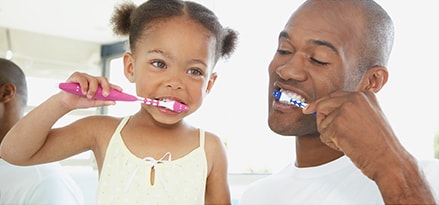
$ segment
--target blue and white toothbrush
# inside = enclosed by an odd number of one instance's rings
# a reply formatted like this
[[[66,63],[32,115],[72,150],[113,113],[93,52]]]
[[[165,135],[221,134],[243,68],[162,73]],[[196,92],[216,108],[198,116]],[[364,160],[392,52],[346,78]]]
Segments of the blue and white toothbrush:
[[[273,95],[275,98],[281,102],[291,104],[303,109],[305,109],[309,104],[306,103],[299,100],[295,99],[287,94],[286,94],[281,91],[273,91]],[[316,116],[316,114],[314,111],[313,115]]]
[[[285,103],[292,104],[303,109],[307,107],[308,105],[308,104],[299,100],[295,99],[288,95],[280,91],[273,91],[273,96],[278,100],[281,102]]]

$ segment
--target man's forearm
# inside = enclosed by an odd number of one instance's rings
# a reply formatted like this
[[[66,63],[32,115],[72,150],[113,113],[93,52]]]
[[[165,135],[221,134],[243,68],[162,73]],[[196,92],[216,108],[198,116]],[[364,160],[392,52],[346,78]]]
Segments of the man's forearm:
[[[399,166],[394,167],[389,169],[383,174],[375,180],[379,188],[382,195],[383,199],[386,204],[437,204],[430,187],[427,181],[424,176],[423,171],[419,167],[416,161],[413,157],[409,157],[410,159],[405,161]]]

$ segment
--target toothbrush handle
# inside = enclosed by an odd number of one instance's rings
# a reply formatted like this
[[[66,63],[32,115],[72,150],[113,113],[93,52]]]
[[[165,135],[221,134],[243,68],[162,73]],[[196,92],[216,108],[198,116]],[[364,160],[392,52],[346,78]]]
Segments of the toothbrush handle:
[[[102,89],[103,88],[99,87],[93,99],[103,100],[120,101],[137,101],[138,99],[137,97],[117,90],[113,89],[110,90],[110,94],[106,97],[105,98],[102,94]],[[77,83],[60,83],[59,86],[60,89],[67,92],[81,96],[85,96],[81,91],[81,86]]]

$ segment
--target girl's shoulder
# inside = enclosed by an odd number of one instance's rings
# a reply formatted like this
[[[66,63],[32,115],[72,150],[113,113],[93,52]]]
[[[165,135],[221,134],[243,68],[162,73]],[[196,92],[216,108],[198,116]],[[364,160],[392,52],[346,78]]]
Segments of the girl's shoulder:
[[[206,156],[208,168],[208,171],[209,175],[213,174],[213,175],[226,177],[225,176],[227,173],[227,159],[225,145],[226,145],[221,138],[217,135],[211,132],[207,131],[205,131],[205,146],[204,148]]]
[[[216,145],[217,147],[218,143],[222,143],[222,141],[220,137],[216,134],[212,132],[204,130],[205,140],[206,145],[210,144],[215,145]]]
[[[73,129],[79,131],[82,135],[86,135],[89,141],[91,148],[94,153],[99,167],[101,166],[107,149],[108,144],[112,137],[118,126],[121,122],[123,118],[120,118],[102,115],[96,115],[92,116],[89,116],[76,121],[73,125],[80,129]]]
[[[217,135],[216,134],[209,131],[204,131],[205,133],[205,147],[206,153],[207,155],[211,154],[215,155],[215,153],[220,153],[224,152],[225,148],[225,144],[223,140]]]

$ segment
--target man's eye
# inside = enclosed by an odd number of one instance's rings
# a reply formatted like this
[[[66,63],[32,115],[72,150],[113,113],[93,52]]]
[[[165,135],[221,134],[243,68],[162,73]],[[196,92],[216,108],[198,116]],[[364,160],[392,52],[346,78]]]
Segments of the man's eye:
[[[291,54],[291,52],[287,50],[278,49],[277,52],[278,54],[283,55]]]
[[[157,61],[152,61],[152,63],[151,64],[156,67],[161,68],[166,68],[166,64],[164,62],[160,61],[155,60]]]
[[[190,69],[186,72],[189,74],[198,76],[203,75],[203,72],[197,69]]]
[[[315,64],[325,66],[329,64],[330,63],[326,62],[320,61],[316,59],[311,57],[310,59],[313,64]]]

